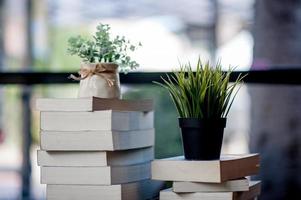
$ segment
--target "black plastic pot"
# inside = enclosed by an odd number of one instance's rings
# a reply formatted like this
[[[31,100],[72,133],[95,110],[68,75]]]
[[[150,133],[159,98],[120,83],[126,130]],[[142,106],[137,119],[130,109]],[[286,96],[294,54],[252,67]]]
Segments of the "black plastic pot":
[[[214,119],[209,119],[187,118],[179,118],[179,125],[181,129],[182,135],[182,139],[184,151],[184,155],[186,159],[191,160],[215,160],[220,158],[221,149],[222,145],[224,129],[226,126],[226,118]]]

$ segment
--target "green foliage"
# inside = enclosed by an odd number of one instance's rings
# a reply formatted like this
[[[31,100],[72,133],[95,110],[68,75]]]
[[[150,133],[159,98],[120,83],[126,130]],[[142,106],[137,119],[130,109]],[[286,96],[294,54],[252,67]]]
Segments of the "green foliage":
[[[110,26],[107,24],[99,24],[95,33],[92,39],[87,39],[80,36],[74,37],[69,38],[68,42],[69,46],[68,50],[69,54],[74,55],[78,55],[85,62],[95,63],[100,62],[111,62],[115,63],[119,65],[121,71],[126,72],[139,66],[137,62],[131,59],[131,57],[127,54],[131,51],[134,51],[138,48],[123,36],[116,36],[113,40],[110,36]],[[140,42],[137,46],[141,46]]]
[[[168,90],[181,118],[191,118],[214,119],[227,117],[229,111],[236,95],[239,90],[239,88],[235,91],[236,86],[241,82],[243,77],[239,76],[233,84],[229,85],[229,78],[234,69],[230,69],[224,74],[220,63],[217,63],[215,67],[211,67],[208,61],[204,66],[199,58],[196,69],[194,73],[190,64],[182,66],[181,67],[179,72],[175,72],[170,76],[167,75],[167,79],[162,78],[164,83],[165,84],[157,83]]]

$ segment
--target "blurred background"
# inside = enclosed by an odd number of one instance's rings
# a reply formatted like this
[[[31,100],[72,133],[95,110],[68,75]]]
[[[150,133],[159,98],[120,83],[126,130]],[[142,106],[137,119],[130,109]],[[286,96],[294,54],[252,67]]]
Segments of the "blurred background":
[[[209,60],[213,63],[220,60],[225,69],[232,65],[241,71],[257,70],[271,71],[276,69],[290,71],[293,76],[301,67],[301,0],[276,1],[268,0],[189,0],[168,0],[162,1],[146,0],[0,0],[0,70],[2,79],[9,72],[74,72],[79,69],[80,59],[66,54],[68,37],[76,35],[88,35],[94,32],[98,22],[111,24],[113,34],[124,35],[134,42],[140,42],[144,45],[133,56],[141,66],[137,71],[144,72],[165,72],[176,70],[180,63],[196,63],[199,56],[204,60]],[[289,84],[281,84],[246,83],[242,86],[229,115],[222,152],[227,153],[261,152],[261,172],[258,178],[263,180],[261,199],[275,200],[280,199],[300,199],[301,177],[301,86]],[[36,162],[36,152],[39,140],[39,114],[35,109],[35,99],[39,97],[77,97],[78,84],[42,84],[30,85],[8,84],[0,80],[0,144],[0,200],[26,199],[35,200],[45,199],[45,187],[39,183],[39,169]],[[124,98],[151,98],[155,99],[156,157],[160,158],[182,154],[181,140],[177,123],[177,113],[166,91],[153,84],[123,84],[122,89]]]

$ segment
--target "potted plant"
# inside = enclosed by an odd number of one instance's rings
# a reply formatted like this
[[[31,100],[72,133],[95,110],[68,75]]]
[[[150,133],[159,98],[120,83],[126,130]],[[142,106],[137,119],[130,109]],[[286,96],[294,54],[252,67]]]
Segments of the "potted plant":
[[[233,69],[229,69],[226,73],[223,73],[220,63],[211,68],[208,61],[204,66],[199,59],[196,67],[196,71],[194,72],[190,64],[181,67],[179,72],[175,72],[163,80],[163,84],[157,83],[168,90],[179,114],[179,125],[181,129],[182,140],[185,158],[189,160],[212,160],[219,159],[222,145],[224,128],[226,127],[226,118],[236,95],[239,89],[235,89],[242,80],[243,77],[239,76],[233,84],[229,85],[229,79]]]
[[[131,59],[131,57],[127,53],[135,51],[137,47],[123,36],[117,36],[113,38],[110,37],[110,26],[107,24],[99,24],[95,33],[92,39],[87,39],[80,36],[75,37],[71,37],[68,41],[69,46],[68,51],[69,54],[79,56],[82,60],[81,67],[79,72],[80,78],[73,75],[70,76],[73,80],[80,80],[79,97],[89,97],[93,96],[105,98],[121,98],[119,76],[119,72],[126,72],[139,66],[137,62]],[[141,46],[140,42],[138,46]]]

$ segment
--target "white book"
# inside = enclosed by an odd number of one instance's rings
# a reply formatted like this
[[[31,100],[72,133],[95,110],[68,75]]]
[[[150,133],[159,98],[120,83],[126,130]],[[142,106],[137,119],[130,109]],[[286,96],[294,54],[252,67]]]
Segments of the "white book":
[[[78,167],[93,166],[114,166],[127,165],[131,165],[149,162],[154,159],[154,150],[152,146],[147,148],[135,149],[131,150],[117,151],[61,151],[46,151],[38,150],[37,155],[37,161],[39,166],[48,166],[67,167],[74,166]]]
[[[105,98],[91,97],[85,98],[41,98],[36,100],[36,106],[37,110],[42,111],[88,111],[107,110],[140,111],[149,111],[153,110],[153,101],[148,99],[140,100],[136,100],[114,99]]]
[[[251,182],[250,183],[250,189],[249,191],[237,192],[203,192],[183,193],[176,193],[171,190],[173,189],[170,189],[164,190],[160,192],[160,200],[195,200],[199,199],[214,200],[246,200],[253,199],[260,195],[261,188],[260,183],[260,181],[253,181]]]
[[[164,159],[160,159],[152,161],[152,179],[156,180],[175,181],[202,182],[213,183],[220,183],[226,181],[240,178],[251,175],[258,174],[260,165],[259,162],[259,154],[250,154],[236,155],[230,154],[228,155],[221,155],[220,160],[213,160],[209,161],[199,160],[185,160],[183,156],[175,157]]]
[[[115,130],[111,131],[41,131],[40,136],[40,145],[42,150],[51,151],[106,151],[123,150],[139,148],[154,146],[155,134],[155,129],[144,129],[142,130],[118,131]]]
[[[59,184],[82,185],[107,185],[128,183],[143,180],[150,178],[150,163],[145,163],[143,164],[132,165],[126,166],[116,166],[94,167],[41,167],[41,184]]]
[[[154,127],[154,118],[153,111],[149,112],[122,111],[121,111],[105,110],[104,111],[86,112],[41,112],[41,130],[54,131],[88,131],[111,130],[119,130],[124,131],[133,130],[150,129]]]
[[[240,179],[234,180],[230,180],[222,183],[212,183],[192,182],[173,182],[173,191],[177,193],[194,192],[223,192],[248,191],[249,189],[249,183],[248,179],[244,178]]]
[[[106,186],[98,185],[47,185],[46,195],[48,200],[142,200],[149,199],[147,200],[153,199],[159,196],[159,191],[164,188],[164,183],[159,181],[144,180],[142,181],[130,183],[119,185],[110,185]]]

